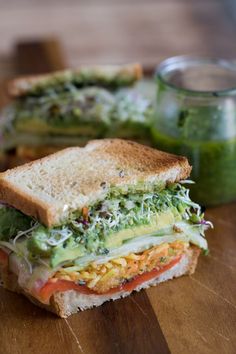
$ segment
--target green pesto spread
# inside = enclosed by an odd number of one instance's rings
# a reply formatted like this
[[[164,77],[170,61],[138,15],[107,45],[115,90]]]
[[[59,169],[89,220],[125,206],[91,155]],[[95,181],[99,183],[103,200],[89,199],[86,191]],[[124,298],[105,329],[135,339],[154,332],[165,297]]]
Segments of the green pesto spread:
[[[137,79],[135,75],[127,73],[127,71],[120,71],[116,73],[103,71],[96,68],[81,68],[78,72],[69,70],[58,72],[53,73],[48,76],[42,77],[27,88],[25,95],[29,96],[40,96],[46,94],[55,94],[67,91],[73,88],[80,89],[85,87],[96,86],[102,87],[111,90],[115,90],[121,87],[130,86],[134,84]]]

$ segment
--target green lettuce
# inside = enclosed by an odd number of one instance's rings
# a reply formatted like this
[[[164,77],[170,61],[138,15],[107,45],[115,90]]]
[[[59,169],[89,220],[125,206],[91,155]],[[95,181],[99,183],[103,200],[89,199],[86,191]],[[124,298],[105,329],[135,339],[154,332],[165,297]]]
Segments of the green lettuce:
[[[30,228],[31,227],[32,219],[17,210],[13,208],[2,206],[0,208],[0,239],[1,241],[10,239],[17,236],[18,233],[26,230]]]

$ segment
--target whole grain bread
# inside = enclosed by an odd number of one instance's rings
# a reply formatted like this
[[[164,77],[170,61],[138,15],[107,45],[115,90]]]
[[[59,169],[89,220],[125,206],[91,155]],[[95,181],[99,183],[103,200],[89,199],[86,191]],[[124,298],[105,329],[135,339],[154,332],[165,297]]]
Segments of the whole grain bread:
[[[42,223],[49,227],[59,224],[66,220],[71,213],[105,198],[113,186],[124,189],[131,188],[149,188],[154,184],[165,184],[187,178],[190,173],[191,169],[186,158],[166,153],[134,142],[117,139],[93,140],[83,148],[76,147],[68,148],[43,158],[12,169],[0,174],[0,200],[37,219]]]
[[[134,63],[135,64],[121,65],[82,66],[80,68],[74,69],[69,69],[41,75],[35,75],[20,77],[9,81],[8,86],[8,94],[12,97],[17,97],[26,95],[37,90],[42,90],[45,88],[75,81],[85,85],[90,84],[97,84],[115,86],[124,86],[131,85],[142,77],[142,68],[140,64]]]
[[[42,303],[19,287],[16,275],[3,268],[0,268],[0,275],[2,276],[4,287],[9,290],[23,294],[32,302],[38,306],[46,309],[54,313],[63,318],[65,318],[76,312],[102,305],[105,301],[114,300],[128,296],[132,292],[125,291],[121,291],[117,293],[109,295],[86,295],[73,290],[55,293],[51,298],[49,305]],[[194,273],[200,252],[199,248],[191,246],[182,257],[179,263],[155,278],[145,282],[135,288],[134,291],[138,291],[157,285],[157,284],[180,276]]]

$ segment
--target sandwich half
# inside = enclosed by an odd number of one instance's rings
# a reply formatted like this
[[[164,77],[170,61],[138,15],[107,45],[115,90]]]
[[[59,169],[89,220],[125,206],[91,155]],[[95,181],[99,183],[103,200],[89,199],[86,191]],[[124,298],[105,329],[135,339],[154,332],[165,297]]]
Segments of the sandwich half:
[[[114,300],[169,279],[194,272],[200,252],[207,252],[208,246],[203,232],[211,224],[205,221],[199,205],[191,201],[188,190],[183,185],[190,173],[191,169],[186,158],[169,154],[129,141],[115,139],[93,140],[83,148],[68,148],[44,158],[7,171],[0,175],[0,253],[1,275],[5,288],[24,294],[33,302],[65,318],[75,312],[100,305],[108,300]]]
[[[120,137],[143,141],[149,141],[149,125],[152,109],[150,101],[132,87],[142,76],[142,68],[138,63],[121,66],[110,66],[82,67],[78,69],[66,70],[43,75],[24,77],[13,80],[9,83],[8,92],[12,102],[3,111],[2,129],[3,140],[1,145],[7,149],[16,147],[20,155],[39,157],[44,154],[45,150],[57,150],[63,147],[77,145],[84,146],[89,139],[109,137]],[[40,150],[42,146],[46,148]]]

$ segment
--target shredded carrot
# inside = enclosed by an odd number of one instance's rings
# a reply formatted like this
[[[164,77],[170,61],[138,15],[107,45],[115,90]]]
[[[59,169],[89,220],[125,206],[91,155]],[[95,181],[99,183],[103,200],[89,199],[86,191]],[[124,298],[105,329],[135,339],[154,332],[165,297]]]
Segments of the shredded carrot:
[[[89,209],[87,207],[83,207],[82,210],[82,214],[84,221],[88,221],[88,217]]]
[[[171,244],[166,243],[162,245],[153,247],[141,253],[137,254],[133,253],[126,256],[111,260],[104,264],[98,264],[94,262],[89,265],[84,269],[80,271],[68,272],[65,267],[53,276],[58,279],[69,280],[69,278],[73,281],[82,281],[86,283],[89,288],[100,293],[108,292],[108,289],[116,287],[122,282],[127,279],[130,279],[143,273],[148,272],[166,265],[173,261],[178,256],[182,255],[188,246],[188,243],[179,241]]]

